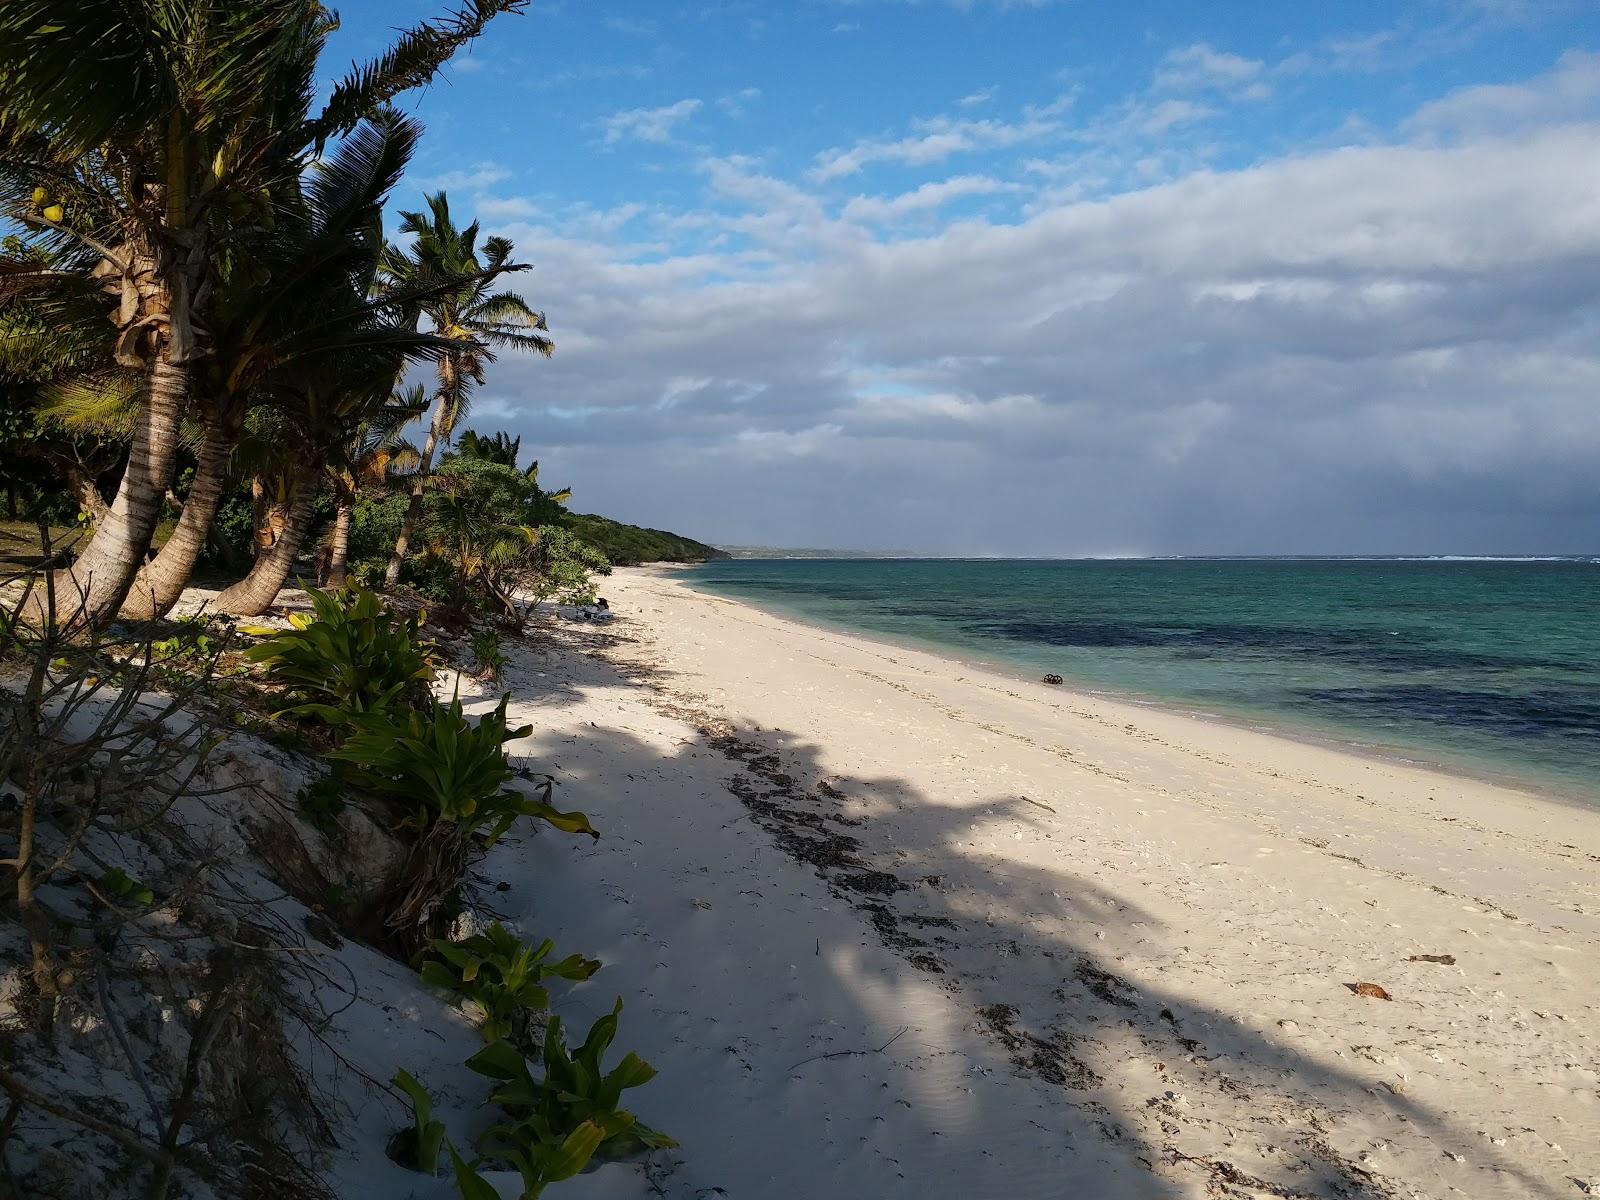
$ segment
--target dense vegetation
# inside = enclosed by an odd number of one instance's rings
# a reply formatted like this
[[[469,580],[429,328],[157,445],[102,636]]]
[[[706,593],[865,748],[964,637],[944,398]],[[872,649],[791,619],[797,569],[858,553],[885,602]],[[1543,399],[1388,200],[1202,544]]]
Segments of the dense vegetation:
[[[151,3],[147,28],[115,4],[75,5],[60,19],[42,0],[22,0],[0,15],[0,39],[17,48],[0,67],[0,218],[9,229],[0,248],[0,438],[6,513],[83,526],[83,542],[56,582],[82,624],[165,614],[202,564],[228,580],[214,607],[240,616],[263,613],[315,552],[315,576],[334,587],[344,584],[357,531],[366,560],[378,556],[377,529],[388,541],[382,585],[413,584],[435,599],[509,612],[507,590],[551,574],[546,596],[582,596],[581,574],[600,562],[558,510],[566,495],[524,488],[519,496],[475,462],[517,471],[517,446],[502,436],[454,440],[499,354],[555,352],[544,317],[505,282],[528,269],[509,240],[457,221],[443,192],[400,214],[395,238],[384,235],[384,209],[422,135],[418,122],[389,106],[394,96],[423,82],[497,13],[519,9],[526,0],[479,0],[452,18],[408,32],[392,52],[342,81],[320,112],[312,105],[317,58],[330,26],[322,7],[306,0],[255,0],[241,5]],[[592,549],[626,562],[685,555],[671,540],[588,521]],[[118,50],[115,69],[95,67],[83,44]],[[415,447],[406,432],[420,421],[425,434]],[[492,511],[498,525],[463,520]]]
[[[602,516],[571,513],[561,517],[561,524],[583,541],[599,550],[615,566],[627,566],[658,562],[681,563],[701,562],[730,557],[727,553],[715,547],[666,531],[621,523]]]
[[[4,1172],[92,1170],[87,1156],[35,1154],[21,1133],[91,1144],[125,1160],[62,1185],[72,1194],[320,1194],[314,1160],[330,1143],[285,1028],[295,1020],[319,1042],[337,1014],[318,1006],[329,979],[303,953],[301,929],[329,948],[351,937],[400,959],[479,1018],[487,1046],[468,1065],[494,1083],[474,1149],[450,1144],[425,1083],[394,1064],[415,1123],[392,1156],[428,1174],[448,1165],[464,1198],[493,1194],[477,1172],[486,1163],[519,1172],[527,1198],[581,1170],[593,1154],[673,1145],[617,1105],[654,1072],[633,1054],[605,1069],[622,1001],[569,1052],[544,982],[593,976],[597,961],[529,944],[497,923],[473,935],[459,923],[479,909],[469,868],[519,822],[597,838],[588,816],[556,807],[552,781],[514,763],[506,747],[532,731],[509,718],[509,697],[475,720],[457,696],[435,694],[454,637],[458,666],[495,681],[537,602],[587,603],[612,563],[717,556],[698,542],[566,512],[569,491],[545,489],[514,438],[464,429],[473,398],[500,353],[554,353],[545,318],[506,282],[526,270],[510,241],[457,221],[443,192],[386,224],[385,212],[423,131],[393,104],[524,0],[480,0],[402,33],[390,49],[320,89],[323,48],[338,19],[317,0],[7,0],[0,12],[0,513],[34,531],[0,550],[0,756],[0,848],[10,884],[0,905],[0,951],[19,986],[0,1004],[1,1086],[12,1104],[0,1128]],[[88,1065],[142,1093],[152,1121],[95,1104]],[[237,628],[231,618],[267,614],[294,579],[322,584],[289,622]],[[285,755],[260,769],[258,750],[231,750],[235,775],[216,776],[210,758],[234,736],[270,739]],[[162,622],[194,582],[223,585],[204,615]],[[270,902],[237,882],[254,871],[270,877]],[[293,771],[309,775],[295,796],[279,795]],[[196,832],[232,820],[230,840]],[[298,926],[271,906],[302,904]]]

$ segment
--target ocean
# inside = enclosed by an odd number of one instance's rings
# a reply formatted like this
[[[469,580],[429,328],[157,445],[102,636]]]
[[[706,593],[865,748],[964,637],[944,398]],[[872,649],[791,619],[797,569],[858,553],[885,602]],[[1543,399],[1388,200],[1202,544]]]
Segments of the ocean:
[[[1600,803],[1600,559],[1492,560],[1420,559],[1185,559],[1094,561],[880,559],[742,559],[704,564],[683,575],[692,586],[818,623],[957,655],[1037,679],[1051,671],[1079,688],[1184,707],[1251,724]]]

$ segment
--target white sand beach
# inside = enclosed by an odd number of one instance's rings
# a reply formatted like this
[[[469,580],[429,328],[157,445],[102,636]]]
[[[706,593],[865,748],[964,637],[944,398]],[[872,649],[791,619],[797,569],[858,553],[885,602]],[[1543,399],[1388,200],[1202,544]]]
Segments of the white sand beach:
[[[632,1107],[683,1142],[645,1175],[615,1165],[563,1186],[560,1194],[764,1197],[1569,1197],[1600,1189],[1600,812],[1200,719],[1015,680],[938,657],[805,626],[692,590],[666,570],[619,571],[604,588],[620,618],[609,627],[564,626],[550,650],[518,650],[506,678],[516,716],[536,729],[515,751],[558,777],[560,803],[587,811],[606,835],[595,845],[540,834],[502,843],[481,868],[508,919],[608,964],[555,1003],[577,1025],[627,997],[621,1040],[661,1070]],[[1360,983],[1378,984],[1391,1000],[1355,993]]]

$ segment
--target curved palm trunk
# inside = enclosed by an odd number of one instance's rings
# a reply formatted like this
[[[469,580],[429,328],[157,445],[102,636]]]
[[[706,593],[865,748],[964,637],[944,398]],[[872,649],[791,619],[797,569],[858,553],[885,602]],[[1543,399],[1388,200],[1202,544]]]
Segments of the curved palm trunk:
[[[250,572],[219,595],[213,605],[215,611],[240,616],[255,616],[265,612],[272,604],[292,571],[310,522],[321,476],[320,467],[313,463],[300,466],[291,482],[284,525],[281,535],[269,546],[261,549]]]
[[[147,394],[140,408],[127,466],[114,501],[105,510],[88,545],[72,566],[59,572],[55,582],[57,623],[102,625],[115,618],[139,570],[159,520],[179,441],[179,427],[188,396],[189,370],[185,364],[172,362],[165,352],[152,363],[147,376]]]
[[[341,500],[337,506],[328,548],[328,566],[324,586],[330,589],[341,589],[348,586],[348,570],[347,566],[348,546],[352,505],[349,501]]]
[[[70,493],[77,501],[80,511],[87,514],[91,525],[96,528],[102,523],[109,506],[90,476],[75,464],[59,463],[58,469],[66,483]]]
[[[264,543],[261,540],[261,531],[268,527],[269,512],[272,507],[266,497],[266,489],[260,474],[253,474],[251,480],[251,499],[252,537],[250,549],[252,558],[258,556]]]
[[[234,423],[217,416],[208,416],[191,486],[175,530],[152,561],[138,573],[120,613],[126,619],[154,619],[165,615],[177,603],[203,550],[225,487],[228,467],[236,437]]]
[[[445,406],[441,396],[440,405],[423,446],[411,487],[411,494],[394,550],[385,572],[385,586],[392,588],[398,583],[400,573],[409,548],[409,542],[416,523],[421,514],[425,483],[431,468],[433,456],[440,440]]]

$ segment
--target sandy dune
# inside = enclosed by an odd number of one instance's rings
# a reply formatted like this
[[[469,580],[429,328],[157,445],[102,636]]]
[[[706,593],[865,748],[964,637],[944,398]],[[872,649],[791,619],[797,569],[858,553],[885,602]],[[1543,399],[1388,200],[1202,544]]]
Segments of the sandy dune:
[[[512,886],[499,900],[524,929],[606,959],[606,970],[557,1002],[577,1022],[627,998],[622,1040],[661,1068],[635,1107],[684,1143],[645,1179],[609,1166],[560,1194],[767,1197],[1574,1197],[1600,1189],[1600,812],[1160,711],[1093,698],[806,626],[692,591],[667,572],[620,572],[605,589],[622,618],[608,629],[566,626],[549,652],[521,651],[506,682],[535,735],[515,748],[561,780],[561,802],[586,809],[607,834],[594,848],[540,834],[496,848],[483,873]],[[1358,983],[1378,984],[1392,1000],[1355,994]]]

